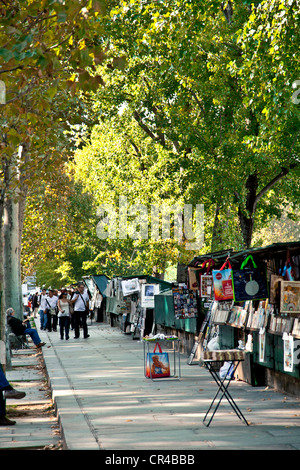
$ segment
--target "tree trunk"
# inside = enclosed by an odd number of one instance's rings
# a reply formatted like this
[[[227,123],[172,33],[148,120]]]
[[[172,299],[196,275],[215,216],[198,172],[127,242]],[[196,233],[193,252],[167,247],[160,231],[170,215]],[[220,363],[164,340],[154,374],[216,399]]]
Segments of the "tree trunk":
[[[1,366],[4,372],[6,368],[6,339],[5,330],[6,320],[4,308],[4,290],[3,286],[4,278],[3,255],[3,210],[4,206],[3,193],[2,193],[0,201],[0,360]]]
[[[5,310],[11,306],[15,311],[15,316],[20,319],[23,319],[22,290],[21,291],[20,247],[19,224],[19,201],[16,202],[10,197],[6,199],[4,209],[4,268],[4,306]]]
[[[258,179],[257,174],[253,174],[248,176],[246,183],[246,188],[247,192],[246,197],[246,206],[244,209],[240,204],[238,211],[239,220],[243,238],[244,246],[246,249],[250,248],[253,234],[254,222],[256,210],[257,200]]]
[[[217,247],[222,244],[222,231],[221,229],[219,217],[220,211],[219,203],[217,203],[215,213],[214,223],[212,235],[211,248],[211,252],[217,251]]]
[[[184,283],[188,282],[187,281],[187,267],[185,264],[178,262],[177,267],[177,282]]]
[[[244,246],[247,249],[251,247],[251,243],[253,234],[254,218],[254,214],[250,217],[245,216],[245,215],[241,209],[239,208],[238,214],[239,216],[239,220],[242,233],[243,240]]]

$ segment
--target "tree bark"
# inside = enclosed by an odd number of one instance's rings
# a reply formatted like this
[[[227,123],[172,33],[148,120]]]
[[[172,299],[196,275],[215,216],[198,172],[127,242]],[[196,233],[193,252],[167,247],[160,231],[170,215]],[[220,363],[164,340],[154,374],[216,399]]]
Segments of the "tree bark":
[[[247,192],[246,197],[246,205],[244,209],[240,204],[239,206],[238,211],[239,220],[243,238],[245,248],[250,248],[252,239],[257,200],[258,178],[257,174],[253,174],[248,176],[246,183],[246,188]]]
[[[0,203],[0,360],[1,366],[4,372],[6,368],[6,339],[5,330],[6,320],[4,308],[4,289],[3,285],[4,281],[4,277],[3,254],[3,219],[4,197],[4,192],[1,192]]]
[[[16,200],[10,195],[6,197],[4,207],[4,220],[3,224],[4,246],[3,254],[4,268],[4,309],[11,307],[16,311],[15,316],[20,319],[23,319],[22,290],[21,289],[21,277],[20,254],[21,250],[19,226],[20,218],[19,212],[20,206],[19,200]],[[19,190],[16,188],[17,196],[19,198]],[[10,174],[10,169],[8,171]]]
[[[215,213],[214,223],[212,235],[211,248],[211,252],[212,252],[216,251],[217,247],[218,244],[222,245],[222,232],[221,230],[219,217],[220,209],[219,203],[217,203]]]

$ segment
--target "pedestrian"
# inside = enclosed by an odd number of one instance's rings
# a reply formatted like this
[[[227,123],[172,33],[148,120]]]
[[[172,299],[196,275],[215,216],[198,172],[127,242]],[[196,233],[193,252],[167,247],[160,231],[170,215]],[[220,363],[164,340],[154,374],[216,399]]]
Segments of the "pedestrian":
[[[34,317],[35,318],[37,317],[38,307],[38,292],[37,292],[33,295],[32,302],[32,309]]]
[[[42,330],[46,330],[47,326],[47,314],[45,313],[46,307],[47,309],[46,300],[47,296],[46,291],[47,290],[43,288],[40,295],[38,299],[39,308],[40,322],[40,329]]]
[[[25,294],[23,294],[22,302],[23,304],[23,317],[26,318],[27,318],[28,314],[28,302],[27,295]]]
[[[57,307],[58,297],[54,294],[53,290],[50,289],[48,292],[48,296],[46,298],[46,308],[45,312],[47,316],[47,328],[49,332],[53,331],[57,331]]]
[[[75,334],[74,339],[79,338],[80,334],[80,322],[83,329],[83,335],[85,339],[89,337],[87,324],[88,306],[89,298],[88,294],[84,290],[84,285],[80,284],[78,287],[78,290],[74,295],[71,301],[74,306],[74,314],[73,312],[74,320],[74,330]]]
[[[16,421],[9,420],[6,416],[6,399],[20,399],[26,396],[25,392],[18,391],[13,388],[9,383],[1,367],[0,368],[0,426],[16,425]]]
[[[63,341],[64,337],[64,332],[65,334],[65,339],[67,340],[69,339],[70,317],[70,311],[69,304],[70,302],[67,297],[67,293],[66,292],[62,292],[58,300],[58,315],[60,331],[60,337]]]
[[[13,333],[17,336],[20,336],[25,334],[29,335],[32,339],[37,348],[39,348],[45,345],[47,343],[41,342],[40,338],[36,329],[30,327],[28,323],[29,321],[28,320],[24,320],[23,322],[17,318],[14,317],[15,312],[13,308],[8,308],[6,311],[7,319],[7,323],[11,329]]]
[[[70,302],[70,315],[71,313],[70,321],[70,326],[71,330],[74,330],[74,306],[72,302]],[[71,300],[73,299],[75,293],[73,288],[72,288],[68,290],[68,299]]]

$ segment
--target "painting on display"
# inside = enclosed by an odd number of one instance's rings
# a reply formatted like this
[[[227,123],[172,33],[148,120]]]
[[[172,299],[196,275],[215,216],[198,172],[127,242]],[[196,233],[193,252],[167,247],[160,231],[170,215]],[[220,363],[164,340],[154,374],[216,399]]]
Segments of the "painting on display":
[[[280,313],[300,313],[300,282],[294,281],[280,281]]]

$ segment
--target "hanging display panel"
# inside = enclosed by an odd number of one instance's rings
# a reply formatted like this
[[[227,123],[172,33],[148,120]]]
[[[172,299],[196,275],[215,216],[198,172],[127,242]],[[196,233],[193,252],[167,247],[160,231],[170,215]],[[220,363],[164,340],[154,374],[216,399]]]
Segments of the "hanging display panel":
[[[175,319],[181,319],[192,318],[196,317],[198,312],[197,305],[197,294],[195,291],[185,288],[180,287],[176,288],[172,288],[175,315]]]

